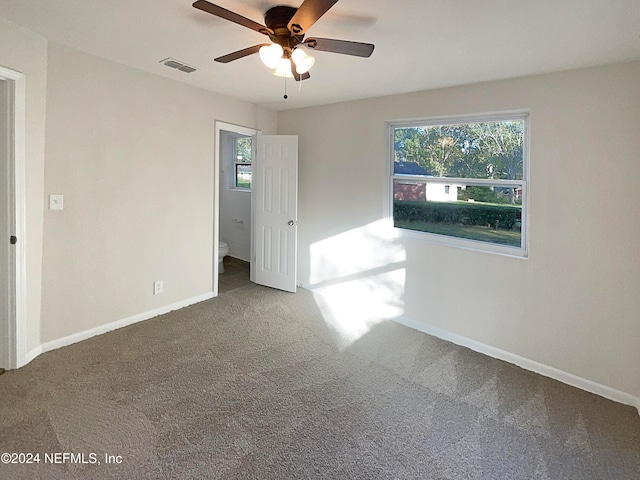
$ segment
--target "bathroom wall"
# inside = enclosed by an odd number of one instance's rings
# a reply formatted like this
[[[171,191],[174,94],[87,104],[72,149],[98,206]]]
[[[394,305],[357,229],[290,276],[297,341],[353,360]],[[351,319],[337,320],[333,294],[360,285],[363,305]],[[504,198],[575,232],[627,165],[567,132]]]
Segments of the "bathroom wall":
[[[220,239],[228,243],[230,251],[229,255],[242,260],[250,261],[251,192],[234,189],[234,168],[233,147],[236,134],[228,131],[220,131],[220,138]]]

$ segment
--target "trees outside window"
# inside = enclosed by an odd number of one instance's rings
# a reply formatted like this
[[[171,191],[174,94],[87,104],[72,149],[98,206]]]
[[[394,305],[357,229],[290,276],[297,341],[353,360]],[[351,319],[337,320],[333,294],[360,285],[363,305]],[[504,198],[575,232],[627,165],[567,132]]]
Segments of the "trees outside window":
[[[528,115],[524,113],[446,119],[428,119],[406,123],[391,124],[393,151],[392,159],[393,213],[394,227],[424,233],[430,238],[437,234],[436,241],[483,249],[502,250],[522,256],[526,255],[526,178]]]

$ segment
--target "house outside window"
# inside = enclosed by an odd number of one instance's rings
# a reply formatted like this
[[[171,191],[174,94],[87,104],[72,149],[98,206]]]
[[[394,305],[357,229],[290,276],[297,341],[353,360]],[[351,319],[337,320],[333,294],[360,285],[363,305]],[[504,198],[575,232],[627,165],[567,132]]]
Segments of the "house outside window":
[[[524,112],[502,114],[437,118],[390,124],[392,148],[391,163],[391,211],[394,227],[409,235],[431,242],[523,257],[527,257],[528,233],[527,184],[528,164],[528,114]]]
[[[236,137],[234,144],[234,189],[251,190],[252,167],[252,138],[248,136],[244,137]]]

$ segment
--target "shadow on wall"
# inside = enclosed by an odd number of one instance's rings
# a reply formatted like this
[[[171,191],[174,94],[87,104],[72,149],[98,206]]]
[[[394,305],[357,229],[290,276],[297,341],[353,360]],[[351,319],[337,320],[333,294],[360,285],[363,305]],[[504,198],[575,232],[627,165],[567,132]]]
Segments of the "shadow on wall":
[[[391,225],[391,220],[379,220],[363,226],[335,235],[312,244],[310,248],[310,289],[316,293],[315,299],[327,325],[334,336],[336,345],[343,350],[365,335],[376,325],[386,320],[402,316],[404,312],[404,295],[406,272],[406,255],[404,247],[397,243],[397,235]]]

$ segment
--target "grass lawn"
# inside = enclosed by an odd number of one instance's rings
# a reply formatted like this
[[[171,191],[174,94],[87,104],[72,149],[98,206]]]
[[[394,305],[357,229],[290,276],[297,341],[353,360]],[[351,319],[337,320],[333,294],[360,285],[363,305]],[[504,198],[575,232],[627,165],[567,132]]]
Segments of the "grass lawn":
[[[400,228],[456,237],[493,243],[517,247],[521,246],[521,232],[508,230],[492,229],[488,227],[478,226],[470,226],[435,223],[396,220],[393,226]]]

